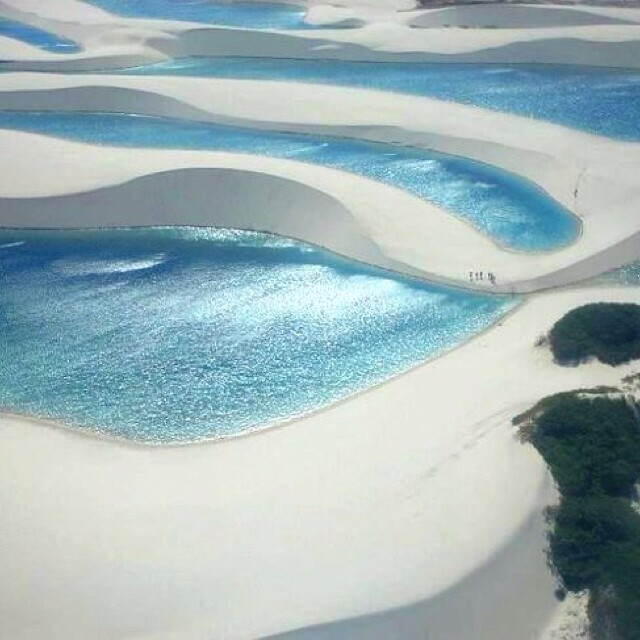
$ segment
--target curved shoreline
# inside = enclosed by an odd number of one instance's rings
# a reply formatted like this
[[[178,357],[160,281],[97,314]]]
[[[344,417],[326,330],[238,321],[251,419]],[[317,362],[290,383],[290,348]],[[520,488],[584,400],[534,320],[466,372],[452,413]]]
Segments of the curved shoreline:
[[[0,409],[0,421],[3,417],[11,419],[24,419],[37,424],[63,429],[89,437],[130,446],[146,448],[175,448],[221,443],[225,441],[259,436],[265,432],[286,427],[294,423],[303,421],[318,414],[332,410],[342,404],[376,391],[381,387],[393,381],[420,369],[466,346],[501,324],[527,304],[527,299],[523,299],[508,309],[493,322],[482,329],[473,333],[441,352],[424,359],[373,384],[369,384],[344,396],[318,406],[284,418],[245,429],[236,433],[218,435],[191,440],[177,441],[146,441],[110,434],[107,429],[73,424],[32,414]],[[406,274],[397,274],[406,277]]]
[[[213,119],[199,120],[151,115],[147,112],[135,112],[122,110],[96,111],[77,110],[37,110],[4,110],[11,119],[7,127],[0,118],[0,127],[7,130],[31,132],[42,136],[101,147],[131,149],[135,148],[172,150],[179,149],[220,153],[229,153],[250,157],[255,155],[292,161],[347,173],[400,190],[426,203],[430,207],[458,220],[475,233],[483,236],[499,250],[519,255],[541,255],[559,252],[579,242],[583,232],[583,226],[580,217],[557,201],[543,188],[521,176],[502,169],[496,166],[460,155],[448,154],[423,146],[375,142],[366,138],[361,140],[345,135],[336,135],[291,131],[285,128],[253,129],[246,123],[230,124]],[[148,118],[160,125],[186,127],[195,122],[221,127],[218,131],[259,136],[262,130],[274,135],[293,136],[292,141],[325,146],[330,143],[351,142],[362,147],[351,148],[352,152],[363,153],[366,144],[377,145],[375,155],[386,156],[392,151],[413,150],[424,155],[410,161],[453,163],[457,161],[463,164],[463,171],[471,169],[479,172],[475,180],[483,180],[504,190],[510,202],[531,217],[530,226],[535,229],[537,242],[545,242],[548,246],[537,248],[516,245],[512,238],[518,234],[514,231],[498,233],[483,228],[482,216],[477,220],[463,205],[457,208],[438,202],[439,197],[416,191],[414,185],[385,179],[350,166],[343,167],[340,162],[332,164],[320,157],[298,159],[296,153],[254,151],[249,148],[217,147],[181,146],[176,142],[171,142],[165,146],[145,143],[131,144],[126,135],[114,140],[87,140],[82,137],[76,138],[61,131],[47,129],[31,131],[29,127],[13,126],[11,115],[23,114],[65,116],[78,113],[80,117]],[[566,226],[560,229],[557,234],[541,231],[542,221],[534,217],[537,206],[551,212],[558,226],[567,225],[572,227],[568,239]],[[523,198],[511,198],[512,190],[515,195],[524,193],[539,198],[533,206],[522,202]],[[552,239],[555,235],[561,235],[562,243]],[[447,178],[455,185],[456,179]]]
[[[520,293],[555,287],[590,278],[634,260],[640,253],[640,235],[632,197],[625,202],[630,226],[627,239],[607,242],[610,218],[602,212],[589,220],[578,240],[560,251],[526,254],[500,250],[466,224],[397,189],[339,171],[279,159],[202,151],[169,151],[158,149],[139,149],[135,152],[136,168],[129,162],[131,151],[123,148],[102,147],[6,130],[0,133],[0,138],[26,151],[25,163],[45,175],[50,164],[38,149],[56,148],[67,157],[67,168],[60,167],[57,187],[63,193],[48,198],[47,205],[57,211],[59,221],[69,219],[63,226],[87,227],[159,225],[176,222],[208,226],[227,226],[275,233],[321,246],[346,257],[395,271],[447,284],[497,293]],[[214,188],[205,181],[194,181],[198,175],[231,173],[242,167],[247,181],[264,183],[262,190],[269,204],[259,217],[242,212],[239,220],[234,213],[239,208],[233,202],[224,219],[214,212],[204,212]],[[343,213],[335,213],[333,223],[350,230],[348,237],[328,231],[313,214],[305,224],[290,213],[277,212],[272,196],[285,197],[283,185],[297,183],[327,193]],[[12,187],[11,197],[0,193],[0,224],[9,227],[31,226],[51,227],[50,219],[42,220],[44,198],[30,195],[31,186],[18,179],[9,181]],[[496,286],[467,282],[469,265],[476,264],[494,271],[499,279]],[[172,204],[186,201],[177,194],[190,193],[191,216],[173,220]],[[159,192],[165,195],[162,213],[145,210],[155,199],[144,196]],[[117,162],[124,162],[127,168],[110,179],[101,167],[113,166]],[[90,165],[104,174],[106,186],[95,184],[95,175],[87,171]],[[119,216],[117,211],[132,210],[128,203],[135,202],[144,204],[138,213]],[[94,202],[98,193],[103,200],[88,213],[82,202]],[[387,217],[393,237],[380,227],[382,216]],[[463,247],[464,254],[455,256],[448,247]],[[262,205],[255,200],[249,209],[259,212]],[[416,229],[423,229],[418,253]],[[620,223],[614,231],[622,236],[624,228]],[[366,185],[368,197],[357,185]],[[598,183],[600,196],[607,194]],[[442,244],[444,237],[449,238],[447,247]],[[504,276],[510,271],[514,272],[510,279]]]
[[[202,445],[213,445],[229,440],[234,440],[259,436],[265,432],[286,427],[292,424],[307,420],[318,414],[331,411],[335,408],[367,394],[374,393],[381,387],[395,380],[419,370],[463,348],[493,331],[518,312],[522,313],[535,297],[548,294],[549,290],[528,295],[508,309],[493,322],[484,328],[471,334],[454,345],[437,354],[420,361],[375,383],[324,404],[284,418],[245,429],[236,433],[218,435],[191,440],[179,441],[145,441],[111,434],[105,429],[83,425],[73,424],[33,414],[0,409],[0,420],[4,418],[21,420],[22,419],[45,426],[67,430],[81,435],[127,446],[147,448],[178,448]],[[614,292],[631,288],[633,285],[610,282],[595,283],[588,284],[589,289],[605,289]],[[412,280],[412,276],[378,267],[374,268]],[[575,283],[572,288],[575,291],[584,288],[584,283]],[[368,263],[360,263],[364,266],[375,266]],[[414,278],[421,282],[422,278]]]

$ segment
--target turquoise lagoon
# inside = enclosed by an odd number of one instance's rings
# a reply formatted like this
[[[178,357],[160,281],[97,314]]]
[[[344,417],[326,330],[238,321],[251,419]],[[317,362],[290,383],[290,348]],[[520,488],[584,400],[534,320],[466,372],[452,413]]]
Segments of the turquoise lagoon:
[[[633,70],[564,65],[443,64],[411,62],[395,63],[286,59],[221,57],[217,58],[191,57],[133,68],[116,72],[137,75],[178,75],[229,78],[266,79],[329,84],[397,92],[453,101],[539,119],[601,135],[626,140],[640,140],[640,70]]]
[[[76,43],[55,34],[40,29],[24,23],[0,17],[0,36],[16,39],[44,50],[56,53],[74,53],[80,50]]]
[[[265,155],[322,165],[347,171],[401,188],[418,197],[440,206],[463,219],[504,246],[521,251],[557,249],[572,242],[579,232],[579,224],[573,215],[532,183],[498,168],[459,157],[416,148],[316,135],[288,133],[125,114],[38,112],[0,112],[0,127],[30,131],[93,143],[138,147],[207,149]]]
[[[304,9],[300,7],[277,3],[232,2],[205,0],[87,0],[91,4],[117,15],[130,18],[142,18],[197,22],[214,25],[253,29],[300,29],[309,28],[304,22]]]
[[[0,231],[0,407],[6,411],[34,415],[98,433],[148,443],[173,444],[236,435],[308,412],[375,384],[454,347],[497,320],[518,302],[513,298],[485,295],[401,278],[339,258],[328,252],[290,240],[251,232],[188,228],[152,228],[89,231]]]

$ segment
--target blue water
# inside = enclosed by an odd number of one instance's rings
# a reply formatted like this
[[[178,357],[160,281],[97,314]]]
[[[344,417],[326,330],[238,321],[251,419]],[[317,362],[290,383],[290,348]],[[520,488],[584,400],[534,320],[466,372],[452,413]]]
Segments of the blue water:
[[[451,348],[491,324],[517,302],[512,298],[476,294],[450,288],[408,281],[347,261],[302,243],[258,233],[192,228],[87,231],[0,231],[0,408],[42,417],[114,436],[152,443],[185,442],[234,434],[298,415],[363,389]]]
[[[414,63],[376,63],[340,61],[255,58],[185,58],[126,70],[121,73],[141,75],[174,75],[285,80],[369,88],[437,98],[544,120],[596,134],[626,140],[640,140],[640,71],[560,65],[446,64]]]
[[[92,4],[114,14],[131,18],[144,18],[185,21],[253,29],[301,29],[310,28],[303,22],[304,10],[298,7],[275,3],[230,2],[206,0],[87,0]]]
[[[549,196],[531,183],[505,171],[463,158],[415,148],[369,143],[348,139],[254,130],[177,120],[118,114],[38,112],[0,112],[0,127],[44,133],[88,142],[141,147],[212,149],[266,155],[323,165],[344,170],[398,187],[450,211],[507,247],[523,251],[555,249],[572,241],[579,231],[576,219]]]
[[[57,35],[20,22],[10,20],[0,17],[0,36],[16,39],[44,50],[59,53],[73,53],[81,50],[75,43]]]

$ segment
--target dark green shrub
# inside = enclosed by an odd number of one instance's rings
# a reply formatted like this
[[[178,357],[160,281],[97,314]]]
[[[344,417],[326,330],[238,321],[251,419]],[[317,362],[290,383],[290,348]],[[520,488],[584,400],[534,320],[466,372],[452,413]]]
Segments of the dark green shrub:
[[[588,399],[570,395],[561,395],[547,401],[544,411],[536,418],[530,439],[550,466],[563,496],[571,496],[607,494],[613,496],[628,497],[636,480],[640,475],[640,431],[633,411],[622,398],[614,400],[604,397]]]
[[[549,335],[549,342],[556,361],[566,365],[576,365],[594,357],[607,364],[617,365],[640,357],[640,306],[633,304],[603,303],[594,303],[572,310],[554,325]]]
[[[615,570],[619,557],[623,556],[623,550],[635,541],[640,542],[640,520],[630,507],[627,501],[606,496],[563,499],[561,505],[555,514],[554,529],[550,537],[550,546],[553,562],[563,579],[565,587],[572,591],[578,591],[601,584],[606,585],[612,582],[619,582],[620,572]]]
[[[549,536],[550,558],[562,580],[564,587],[571,591],[591,590],[589,610],[593,637],[598,640],[640,640],[640,517],[632,508],[629,500],[635,483],[640,476],[640,429],[633,409],[623,400],[604,397],[581,397],[575,394],[559,394],[545,399],[520,418],[528,438],[545,458],[557,482],[562,495],[560,505],[548,511],[552,526]]]

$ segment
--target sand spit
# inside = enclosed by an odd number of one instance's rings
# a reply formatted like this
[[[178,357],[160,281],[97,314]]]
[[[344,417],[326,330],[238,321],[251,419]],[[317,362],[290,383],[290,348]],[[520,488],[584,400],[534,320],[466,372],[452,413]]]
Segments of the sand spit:
[[[232,228],[272,233],[305,241],[328,248],[337,253],[351,256],[359,261],[401,270],[404,265],[394,265],[380,253],[379,249],[358,227],[350,212],[337,200],[305,184],[270,174],[232,169],[194,167],[147,175],[115,186],[64,196],[0,199],[0,224],[6,227],[33,228],[65,228],[70,229],[139,226],[202,226]]]

